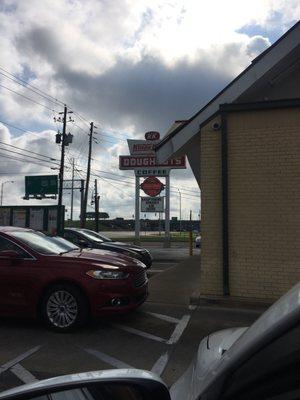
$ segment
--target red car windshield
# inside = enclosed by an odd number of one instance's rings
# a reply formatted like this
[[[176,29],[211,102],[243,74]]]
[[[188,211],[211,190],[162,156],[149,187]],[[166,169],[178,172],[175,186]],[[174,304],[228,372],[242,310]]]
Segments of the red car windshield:
[[[42,254],[49,255],[56,255],[70,251],[75,250],[70,243],[68,248],[66,244],[53,238],[47,236],[41,233],[32,231],[14,231],[9,234],[16,238],[24,243],[30,247],[34,250]]]

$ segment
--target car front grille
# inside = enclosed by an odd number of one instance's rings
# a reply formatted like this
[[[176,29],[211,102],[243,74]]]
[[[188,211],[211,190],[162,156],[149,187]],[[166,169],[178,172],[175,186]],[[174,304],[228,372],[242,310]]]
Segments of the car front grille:
[[[142,271],[138,273],[134,278],[134,287],[139,287],[143,285],[144,285],[147,280],[147,276],[146,271]]]

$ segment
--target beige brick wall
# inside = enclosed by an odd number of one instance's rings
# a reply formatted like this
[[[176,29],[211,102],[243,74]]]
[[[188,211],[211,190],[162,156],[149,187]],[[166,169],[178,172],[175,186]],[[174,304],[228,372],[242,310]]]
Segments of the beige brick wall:
[[[209,294],[222,295],[222,197],[221,174],[221,137],[219,131],[214,131],[211,127],[212,123],[210,123],[201,130],[201,155],[200,160],[201,164],[200,168],[201,174],[201,239],[201,281],[200,292],[204,294]]]
[[[228,170],[229,192],[229,252],[230,286],[231,295],[252,298],[276,299],[285,292],[300,279],[300,146],[300,109],[283,109],[232,113],[228,114]],[[202,247],[201,254],[202,276],[200,289],[202,294],[222,294],[222,245],[221,162],[221,133],[212,130],[210,122],[201,132],[201,180],[202,204],[201,208],[202,224]]]
[[[229,193],[229,245],[230,283],[231,295],[272,299],[277,298],[300,280],[300,164],[300,109],[282,109],[278,110],[243,112],[228,115],[228,171]]]

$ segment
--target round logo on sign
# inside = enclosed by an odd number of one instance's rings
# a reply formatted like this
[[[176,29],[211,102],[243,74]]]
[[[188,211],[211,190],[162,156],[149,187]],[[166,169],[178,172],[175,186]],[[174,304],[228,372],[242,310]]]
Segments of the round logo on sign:
[[[164,188],[164,186],[162,182],[157,178],[152,176],[145,179],[141,185],[141,189],[148,195],[151,197],[154,197],[160,194],[160,193]]]
[[[156,131],[150,131],[145,133],[145,139],[148,140],[155,141],[160,139],[160,133]]]

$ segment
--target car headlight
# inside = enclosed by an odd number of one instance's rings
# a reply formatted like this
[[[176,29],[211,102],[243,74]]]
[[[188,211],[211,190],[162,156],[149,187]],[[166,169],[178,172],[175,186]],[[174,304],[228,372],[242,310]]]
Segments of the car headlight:
[[[99,280],[108,279],[126,279],[129,275],[129,274],[122,271],[104,270],[90,270],[86,272],[87,275],[95,279],[101,279]]]

